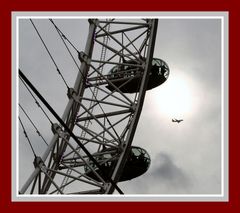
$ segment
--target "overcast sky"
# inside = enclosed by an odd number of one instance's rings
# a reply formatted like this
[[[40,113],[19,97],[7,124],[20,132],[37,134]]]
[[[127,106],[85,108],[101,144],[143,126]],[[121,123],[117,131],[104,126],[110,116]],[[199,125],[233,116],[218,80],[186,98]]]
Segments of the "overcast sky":
[[[170,68],[170,77],[163,85],[147,92],[142,112],[134,139],[133,144],[142,147],[148,151],[151,157],[151,165],[148,171],[142,176],[127,182],[119,183],[120,188],[127,194],[219,194],[221,190],[221,24],[220,19],[160,19],[159,21],[154,56],[167,62]],[[66,88],[61,80],[35,32],[29,20],[20,20],[19,29],[19,66],[37,88],[41,88],[40,92],[50,103],[55,110],[61,115],[67,103]],[[49,21],[45,20],[36,20],[35,22],[56,59],[69,85],[73,85],[77,72],[76,68],[63,47],[57,44],[57,35]],[[88,28],[88,20],[56,20],[56,23],[79,50],[84,50]],[[31,152],[20,129],[20,144],[19,148],[20,158],[19,164],[20,172],[20,186],[23,184],[32,169],[32,159]],[[19,100],[40,127],[45,127],[49,124],[46,119],[36,107],[21,83],[19,83],[20,93]],[[40,156],[47,147],[41,141],[32,130],[28,135],[34,139],[34,147]],[[52,136],[50,127],[39,129],[49,142]],[[172,118],[184,119],[181,123],[172,123]]]

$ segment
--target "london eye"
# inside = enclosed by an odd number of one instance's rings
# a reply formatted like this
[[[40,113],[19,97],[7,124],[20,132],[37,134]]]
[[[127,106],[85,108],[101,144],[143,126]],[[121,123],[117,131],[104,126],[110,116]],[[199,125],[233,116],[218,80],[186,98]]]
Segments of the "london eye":
[[[87,38],[84,50],[79,50],[73,46],[70,40],[52,19],[47,20],[57,32],[70,54],[74,55],[78,73],[73,85],[69,85],[66,81],[39,31],[34,19],[29,21],[54,64],[67,89],[67,95],[68,101],[62,115],[58,115],[45,98],[41,94],[31,81],[31,77],[25,74],[25,67],[19,67],[19,81],[29,93],[35,103],[46,115],[51,114],[49,125],[53,137],[48,141],[44,140],[47,147],[41,155],[36,154],[24,126],[23,117],[34,125],[39,136],[41,136],[40,131],[33,123],[28,113],[24,108],[24,103],[19,102],[19,128],[20,134],[24,133],[26,140],[33,150],[32,171],[19,189],[19,194],[111,194],[115,192],[123,194],[122,190],[117,186],[119,182],[131,180],[147,172],[151,162],[148,152],[142,147],[132,144],[144,101],[146,92],[162,84],[167,80],[169,73],[169,67],[165,61],[153,56],[158,23],[158,19],[88,19],[89,26]],[[69,49],[73,48],[73,54]]]

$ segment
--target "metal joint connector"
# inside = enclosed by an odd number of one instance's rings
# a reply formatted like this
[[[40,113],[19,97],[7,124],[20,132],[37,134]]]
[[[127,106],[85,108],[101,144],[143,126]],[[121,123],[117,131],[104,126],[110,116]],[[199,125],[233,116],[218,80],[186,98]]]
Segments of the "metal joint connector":
[[[80,52],[78,52],[78,56],[79,60],[83,63],[84,62],[89,65],[91,61],[88,55],[86,54],[82,51]]]
[[[53,124],[52,125],[51,129],[54,135],[55,134],[59,134],[60,131],[62,131],[60,126],[58,125],[60,124],[55,123]]]
[[[34,159],[33,163],[35,168],[39,167],[40,169],[44,164],[44,163],[41,157],[37,156],[34,158]]]
[[[97,19],[88,19],[89,24],[95,24],[97,26],[99,24],[99,20]]]
[[[67,95],[69,99],[74,98],[72,97],[78,93],[73,89],[73,88],[69,88],[67,94]]]
[[[135,112],[137,107],[137,104],[136,103],[132,103],[131,107],[130,111],[131,109],[131,112]]]
[[[56,123],[52,125],[52,131],[54,134],[58,134],[60,138],[66,139],[69,135],[68,133],[63,131],[61,127]]]

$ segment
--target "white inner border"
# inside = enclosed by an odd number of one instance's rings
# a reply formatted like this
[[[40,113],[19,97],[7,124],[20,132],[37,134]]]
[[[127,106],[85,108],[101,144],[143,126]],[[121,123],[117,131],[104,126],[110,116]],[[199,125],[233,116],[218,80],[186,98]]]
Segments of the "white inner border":
[[[228,12],[145,12],[49,12],[13,12],[12,15],[12,201],[108,201],[106,202],[113,201],[228,201]],[[18,110],[19,90],[18,80],[19,54],[19,45],[18,41],[19,35],[19,19],[46,19],[50,18],[55,19],[77,19],[100,18],[113,18],[111,17],[126,19],[150,18],[165,19],[221,19],[221,193],[219,194],[144,194],[138,195],[134,194],[128,195],[18,195],[19,184],[19,180],[18,176],[19,172],[19,164],[18,166],[19,153]]]

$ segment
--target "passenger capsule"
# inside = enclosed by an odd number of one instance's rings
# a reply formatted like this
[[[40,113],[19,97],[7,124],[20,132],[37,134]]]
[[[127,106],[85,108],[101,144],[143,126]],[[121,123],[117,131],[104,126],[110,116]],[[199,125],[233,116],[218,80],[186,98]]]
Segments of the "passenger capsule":
[[[150,157],[146,150],[142,148],[134,146],[132,146],[124,168],[120,178],[119,182],[130,180],[139,176],[145,173],[148,169],[150,165]],[[104,154],[95,155],[95,159],[100,163],[105,174],[109,177],[112,175],[116,165],[118,158],[116,158],[116,151],[115,153],[110,150],[107,149],[101,152]],[[92,170],[89,169],[89,167],[85,167],[85,172],[87,176],[94,179],[95,180],[99,181],[99,180]],[[91,166],[95,169],[96,172],[102,176],[103,174],[92,162],[89,162]]]
[[[144,70],[137,60],[131,60],[125,62],[121,65],[114,66],[109,72],[107,76],[107,77],[110,81],[106,87],[111,91],[118,90],[113,86],[116,86],[121,92],[126,93],[134,93],[139,91],[140,87],[141,79],[143,75]],[[166,62],[161,59],[156,58],[152,58],[152,65],[151,70],[149,74],[149,80],[147,86],[147,90],[150,90],[160,85],[166,81],[169,75],[169,68]]]

